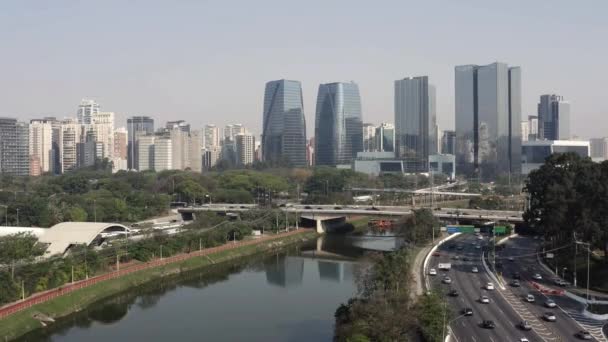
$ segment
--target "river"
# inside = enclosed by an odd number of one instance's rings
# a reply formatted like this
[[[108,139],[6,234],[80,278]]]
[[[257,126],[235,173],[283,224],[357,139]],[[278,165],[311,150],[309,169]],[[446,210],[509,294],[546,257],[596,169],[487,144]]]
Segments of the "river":
[[[339,305],[345,302],[356,293],[355,272],[357,261],[366,250],[389,250],[395,247],[395,239],[384,237],[366,237],[326,236],[312,242],[293,247],[276,254],[266,254],[235,262],[198,270],[148,283],[97,303],[83,311],[59,320],[48,328],[40,329],[21,338],[22,341],[55,341],[59,342],[94,341],[104,342],[117,341],[331,341],[333,336],[334,312]]]

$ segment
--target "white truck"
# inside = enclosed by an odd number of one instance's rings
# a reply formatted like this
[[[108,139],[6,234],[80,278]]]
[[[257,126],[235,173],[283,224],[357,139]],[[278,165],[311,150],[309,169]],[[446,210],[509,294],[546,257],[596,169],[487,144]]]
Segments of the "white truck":
[[[439,269],[442,270],[446,270],[446,271],[451,269],[451,263],[439,263],[438,266]]]

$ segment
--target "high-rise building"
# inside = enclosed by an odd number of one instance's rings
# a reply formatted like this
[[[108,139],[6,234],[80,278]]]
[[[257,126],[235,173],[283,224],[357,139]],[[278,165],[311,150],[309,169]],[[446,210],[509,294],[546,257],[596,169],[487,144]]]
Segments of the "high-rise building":
[[[428,156],[437,153],[437,144],[435,92],[435,87],[429,83],[427,75],[419,77],[407,78],[395,81],[395,136],[396,142],[395,150],[397,158],[405,161],[405,172],[423,172],[428,171]]]
[[[604,160],[608,160],[608,137],[602,138],[594,138],[590,139],[590,156],[595,160],[603,161]]]
[[[355,82],[347,83],[336,83],[320,84],[318,92],[316,110],[315,135],[316,144],[315,149],[315,165],[325,165],[332,166],[350,164],[363,149],[361,100],[358,86]]]
[[[78,144],[84,141],[83,136],[83,125],[78,123],[73,119],[66,119],[61,121],[60,148],[59,156],[61,168],[61,173],[72,171],[78,167]]]
[[[127,160],[128,132],[124,127],[120,127],[114,130],[114,146],[113,157],[123,159]]]
[[[39,175],[48,172],[53,171],[53,126],[51,122],[44,120],[35,119],[30,121],[29,130],[29,143],[30,165],[30,175]]]
[[[161,136],[157,136],[154,140],[154,148],[153,169],[158,172],[166,170],[170,170],[175,169],[172,163],[174,159],[172,154],[174,150],[173,150],[172,146],[173,142],[173,137]]]
[[[315,165],[315,138],[313,137],[307,141],[306,150],[307,166],[311,167]]]
[[[165,127],[170,130],[174,129],[178,129],[186,133],[190,133],[190,124],[189,124],[183,120],[179,120],[175,121],[169,121],[167,122]]]
[[[91,124],[93,115],[99,113],[100,109],[100,105],[93,100],[83,99],[80,104],[77,113],[77,122],[80,124]]]
[[[237,161],[237,165],[248,165],[252,164],[254,160],[255,144],[255,139],[253,135],[249,134],[239,134],[235,136],[235,141]]]
[[[225,126],[224,131],[224,140],[229,140],[233,142],[235,141],[235,139],[236,135],[241,134],[246,134],[247,132],[246,128],[241,124],[230,124]]]
[[[219,128],[212,124],[207,124],[204,128],[204,147],[208,149],[212,147],[216,147],[220,146],[220,137]]]
[[[392,124],[388,123],[382,123],[380,126],[376,127],[375,134],[375,151],[382,152],[395,152],[395,128]]]
[[[208,170],[215,166],[220,158],[221,154],[221,147],[219,146],[213,146],[209,148],[208,148],[203,151],[203,158],[202,162],[204,170]]]
[[[534,140],[538,139],[538,129],[539,127],[538,116],[533,115],[529,115],[528,118],[528,126],[529,130],[528,134],[527,141]]]
[[[456,66],[455,71],[455,115],[456,137],[456,171],[461,174],[477,177],[486,180],[492,180],[501,175],[516,174],[521,173],[521,69],[517,67],[509,67],[506,63],[496,63],[483,66],[471,65]]]
[[[87,129],[93,133],[93,140],[103,144],[104,153],[101,159],[105,158],[112,159],[114,150],[114,112],[99,112],[91,114],[91,122]]]
[[[153,170],[155,165],[155,135],[140,135],[137,139],[137,145],[138,149],[137,153],[138,159],[137,163],[138,167],[137,171]]]
[[[376,149],[376,127],[374,124],[370,123],[363,123],[363,150],[368,152],[375,151]]]
[[[269,81],[265,86],[264,105],[262,139],[262,153],[264,161],[272,163],[287,163],[293,166],[306,166],[306,126],[303,107],[302,91],[300,81],[284,80]]]
[[[454,155],[455,153],[456,137],[456,132],[452,130],[445,130],[442,135],[441,142],[442,142],[441,147],[441,154],[450,154]]]
[[[140,159],[137,154],[139,150],[137,143],[139,136],[151,134],[154,132],[154,120],[147,116],[134,116],[127,119],[128,141],[128,152],[127,158],[128,160],[127,165],[129,169],[140,170],[138,163]]]
[[[9,175],[20,176],[26,176],[30,174],[29,137],[29,124],[20,122],[13,118],[0,118],[0,173]]]
[[[541,95],[539,104],[538,105],[538,127],[539,139],[552,140],[566,140],[570,139],[570,104],[563,99],[563,96],[553,94],[549,95]]]
[[[202,172],[202,160],[203,138],[203,134],[202,130],[192,130],[189,135],[188,142],[188,147],[189,149],[187,162],[186,167],[195,172]]]

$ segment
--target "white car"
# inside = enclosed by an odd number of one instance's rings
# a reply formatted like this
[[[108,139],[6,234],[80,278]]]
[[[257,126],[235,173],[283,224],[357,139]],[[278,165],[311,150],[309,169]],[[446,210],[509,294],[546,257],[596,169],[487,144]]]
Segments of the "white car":
[[[487,289],[485,290],[491,291],[489,290],[494,290],[495,288],[493,284],[494,283],[488,282],[485,287]]]
[[[556,315],[551,312],[545,312],[543,316],[543,318],[547,321],[551,322],[555,322],[556,320]]]
[[[479,272],[477,267],[472,267],[471,272],[474,273],[478,273]]]
[[[538,280],[542,280],[542,276],[539,273],[535,273],[532,277],[533,279]]]
[[[485,304],[489,304],[490,302],[490,301],[489,297],[485,296],[481,296],[479,300],[481,302],[479,303]]]
[[[429,275],[433,276],[437,275],[437,273],[436,269],[432,268],[429,270]]]
[[[545,301],[545,306],[549,308],[555,308],[557,306],[555,302],[551,299],[547,299],[546,303]]]
[[[475,248],[477,249],[481,249],[481,246],[480,245],[476,245]]]
[[[527,338],[523,337],[521,338],[520,338],[519,342],[529,342],[529,340]]]
[[[528,294],[526,297],[526,301],[529,303],[531,303],[535,302],[535,298],[532,294]]]
[[[452,282],[451,278],[447,276],[445,277],[444,277],[442,281],[443,281],[444,284],[451,284]]]

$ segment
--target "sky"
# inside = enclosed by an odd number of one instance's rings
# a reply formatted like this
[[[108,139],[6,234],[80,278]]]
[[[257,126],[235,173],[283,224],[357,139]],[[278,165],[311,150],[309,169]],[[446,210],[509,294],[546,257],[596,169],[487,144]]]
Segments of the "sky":
[[[116,112],[116,126],[126,126],[126,116],[147,115],[155,118],[157,127],[169,120],[184,119],[197,128],[211,122],[219,126],[240,122],[259,135],[262,119],[264,86],[267,81],[285,78],[302,81],[308,136],[314,135],[314,117],[318,84],[341,81],[355,81],[360,87],[364,122],[394,122],[394,81],[405,77],[427,75],[437,88],[437,115],[440,130],[454,129],[454,66],[464,64],[487,64],[499,61],[522,68],[523,116],[536,115],[536,105],[540,94],[558,93],[571,103],[572,133],[584,138],[608,136],[608,103],[605,99],[608,74],[608,0],[506,0],[348,1],[336,0],[276,1],[272,0],[240,1],[127,0],[81,1],[58,0],[48,1],[0,1],[0,115],[27,120],[44,116],[74,117],[81,98],[95,99],[103,110]]]

